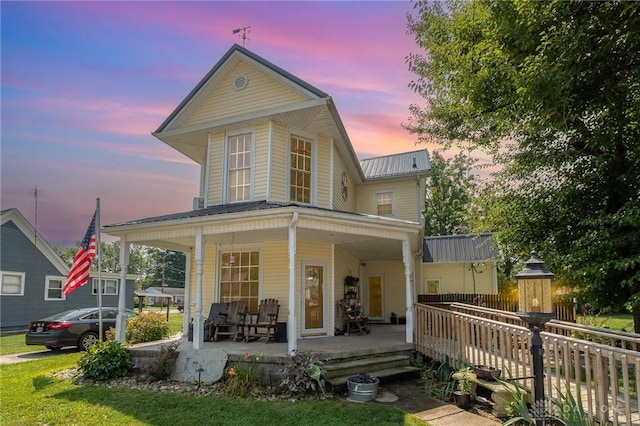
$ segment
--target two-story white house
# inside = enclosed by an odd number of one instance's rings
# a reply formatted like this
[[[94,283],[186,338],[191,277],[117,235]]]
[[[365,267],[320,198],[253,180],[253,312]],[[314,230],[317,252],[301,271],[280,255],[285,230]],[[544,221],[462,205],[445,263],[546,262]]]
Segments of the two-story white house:
[[[406,342],[413,342],[413,306],[417,284],[421,283],[425,181],[430,169],[427,150],[418,150],[359,161],[331,96],[237,44],[233,46],[152,134],[201,166],[200,192],[194,200],[193,210],[106,226],[103,231],[121,239],[123,271],[130,243],[141,244],[186,252],[187,258],[185,320],[195,317],[194,348],[202,348],[202,321],[211,303],[245,299],[252,311],[263,298],[276,298],[281,303],[278,321],[287,323],[288,353],[296,352],[296,339],[314,336],[333,336],[337,326],[337,302],[345,296],[344,278],[349,275],[360,278],[356,294],[372,321],[386,321],[391,311],[407,315]]]

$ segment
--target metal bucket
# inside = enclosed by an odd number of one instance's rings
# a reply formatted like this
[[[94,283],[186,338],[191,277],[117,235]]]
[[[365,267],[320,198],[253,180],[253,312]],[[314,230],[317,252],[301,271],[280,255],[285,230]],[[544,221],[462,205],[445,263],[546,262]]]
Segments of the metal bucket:
[[[377,397],[379,385],[379,379],[375,378],[375,383],[359,383],[352,381],[349,379],[347,380],[348,388],[348,395],[351,400],[360,401],[365,402],[373,400]]]

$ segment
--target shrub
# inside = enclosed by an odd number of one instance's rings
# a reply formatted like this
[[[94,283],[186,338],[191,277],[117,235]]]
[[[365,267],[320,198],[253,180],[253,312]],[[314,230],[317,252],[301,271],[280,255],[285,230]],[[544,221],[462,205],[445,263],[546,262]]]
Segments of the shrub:
[[[102,381],[127,376],[131,371],[133,364],[129,353],[122,345],[117,342],[111,341],[105,341],[97,344],[89,348],[81,357],[78,362],[78,369],[88,378]]]
[[[128,344],[134,344],[152,341],[159,340],[169,337],[169,326],[163,315],[154,312],[150,312],[145,314],[137,316],[127,321],[126,331],[126,335],[125,339]]]
[[[292,357],[289,357],[283,368],[279,370],[279,374],[283,376],[280,385],[293,395],[301,395],[318,392],[320,389],[324,394],[324,379],[319,378],[325,373],[323,366],[324,362],[315,358],[312,354],[301,352]]]
[[[170,378],[174,370],[178,354],[177,349],[180,343],[174,342],[160,347],[157,358],[147,363],[144,369],[144,373],[146,373],[151,380],[156,381],[166,380]]]

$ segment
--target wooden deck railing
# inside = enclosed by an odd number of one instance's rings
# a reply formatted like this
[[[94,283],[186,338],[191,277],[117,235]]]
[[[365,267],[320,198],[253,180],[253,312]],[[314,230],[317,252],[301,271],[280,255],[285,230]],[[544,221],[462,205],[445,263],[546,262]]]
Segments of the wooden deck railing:
[[[543,331],[545,382],[545,392],[548,398],[559,399],[558,391],[566,394],[568,386],[571,393],[591,416],[600,423],[640,425],[638,409],[640,405],[640,352]],[[533,384],[531,366],[531,331],[522,326],[462,312],[420,304],[416,304],[416,350],[434,359],[449,363],[456,368],[466,365],[488,365],[503,370],[503,378],[519,378],[518,383],[533,394]]]

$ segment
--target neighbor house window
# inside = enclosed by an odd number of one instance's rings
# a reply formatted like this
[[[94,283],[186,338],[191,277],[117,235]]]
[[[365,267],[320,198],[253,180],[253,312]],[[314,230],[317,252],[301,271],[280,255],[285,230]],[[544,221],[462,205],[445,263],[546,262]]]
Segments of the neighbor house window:
[[[253,312],[257,311],[258,305],[259,282],[260,270],[260,251],[235,251],[222,253],[220,277],[220,302],[225,303],[237,300],[242,300],[247,301],[248,311]]]
[[[0,271],[1,286],[0,293],[1,295],[12,296],[20,296],[24,295],[24,291],[25,273],[18,272],[14,272]]]
[[[292,135],[291,140],[290,192],[290,200],[294,202],[298,202],[307,204],[311,204],[312,178],[312,145],[311,141]]]
[[[251,192],[251,134],[244,134],[229,137],[228,142],[228,202],[246,201],[250,200]]]
[[[102,295],[118,295],[118,279],[102,279]],[[98,293],[98,279],[93,277],[92,284],[92,294],[97,295]]]
[[[61,277],[47,276],[45,283],[45,300],[65,300],[65,296],[62,291],[63,284],[65,278]]]
[[[381,193],[376,193],[375,197],[376,209],[376,214],[380,216],[393,216],[393,192],[379,192]]]

